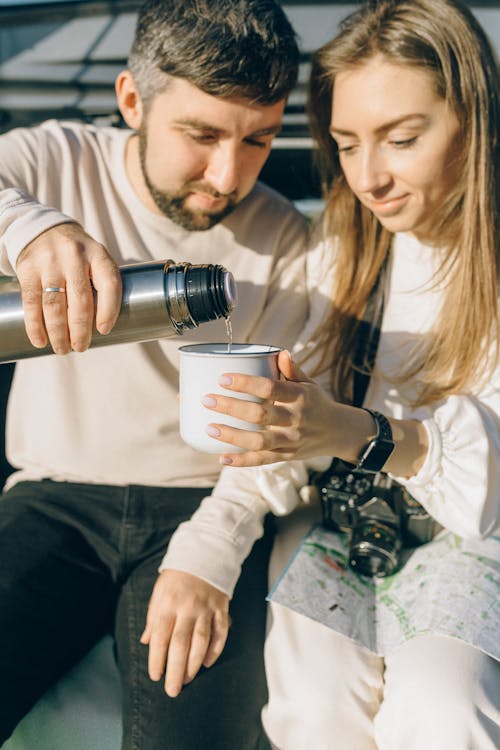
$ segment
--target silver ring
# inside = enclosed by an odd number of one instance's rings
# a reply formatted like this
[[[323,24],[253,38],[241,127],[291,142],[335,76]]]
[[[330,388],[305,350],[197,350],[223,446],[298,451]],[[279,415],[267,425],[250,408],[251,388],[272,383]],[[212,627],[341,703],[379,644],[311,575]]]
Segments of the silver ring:
[[[42,290],[46,293],[56,292],[57,293],[65,293],[66,291],[67,290],[63,287],[59,287],[51,286],[50,287],[46,287]]]

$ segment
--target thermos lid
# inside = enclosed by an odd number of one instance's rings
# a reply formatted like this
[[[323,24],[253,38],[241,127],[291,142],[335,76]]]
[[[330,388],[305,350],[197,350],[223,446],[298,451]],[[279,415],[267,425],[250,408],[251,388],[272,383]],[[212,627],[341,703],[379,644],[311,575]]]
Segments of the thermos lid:
[[[233,274],[229,271],[225,271],[224,278],[224,290],[228,305],[231,310],[236,307],[238,299],[236,283]]]

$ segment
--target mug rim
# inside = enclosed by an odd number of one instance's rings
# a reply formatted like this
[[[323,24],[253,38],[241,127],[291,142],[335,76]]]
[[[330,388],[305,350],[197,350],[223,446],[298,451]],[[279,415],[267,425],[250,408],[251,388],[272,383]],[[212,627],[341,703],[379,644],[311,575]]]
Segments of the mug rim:
[[[214,358],[219,357],[232,357],[236,356],[245,357],[259,357],[277,354],[284,349],[276,345],[266,344],[238,343],[231,342],[231,351],[228,351],[229,342],[207,342],[203,343],[184,345],[177,349],[185,355],[192,356],[205,357],[209,356]],[[258,349],[255,351],[234,351],[239,347],[243,347],[247,348],[254,347]],[[206,347],[224,347],[226,351],[211,351]]]

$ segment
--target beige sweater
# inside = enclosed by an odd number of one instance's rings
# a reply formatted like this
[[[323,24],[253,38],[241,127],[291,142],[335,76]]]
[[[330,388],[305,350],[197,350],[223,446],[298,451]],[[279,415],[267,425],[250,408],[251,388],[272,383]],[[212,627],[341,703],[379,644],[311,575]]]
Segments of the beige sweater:
[[[237,279],[239,302],[232,316],[234,342],[271,343],[289,347],[294,343],[307,315],[304,249],[307,231],[305,219],[283,198],[260,183],[229,218],[206,232],[187,232],[166,218],[150,212],[137,198],[124,171],[124,150],[130,131],[50,121],[37,128],[13,130],[0,138],[0,273],[13,274],[17,255],[28,242],[44,230],[69,218],[77,220],[91,236],[103,243],[119,264],[156,259],[223,264]],[[178,428],[178,347],[194,341],[226,341],[225,321],[216,321],[179,337],[143,344],[120,344],[62,357],[54,355],[21,361],[16,366],[7,416],[7,452],[9,461],[20,470],[8,482],[43,478],[90,483],[212,487],[220,471],[217,456],[195,452],[180,440]]]

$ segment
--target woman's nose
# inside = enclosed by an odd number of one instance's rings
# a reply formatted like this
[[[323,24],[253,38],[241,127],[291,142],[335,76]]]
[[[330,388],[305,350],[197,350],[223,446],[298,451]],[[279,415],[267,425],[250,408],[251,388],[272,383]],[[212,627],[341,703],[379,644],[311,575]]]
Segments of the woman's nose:
[[[375,193],[386,187],[391,182],[391,177],[385,157],[374,149],[368,149],[360,154],[356,178],[356,190],[361,193]]]

